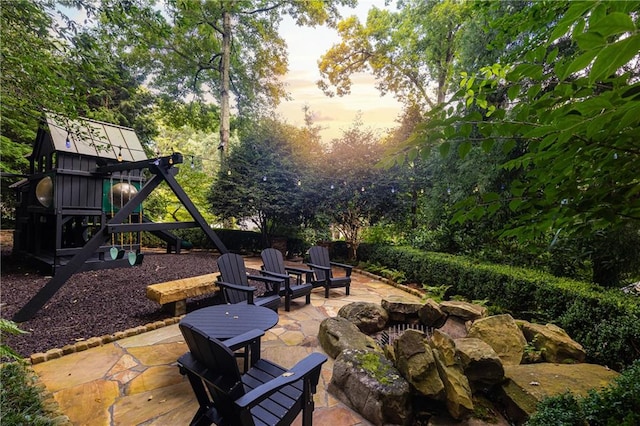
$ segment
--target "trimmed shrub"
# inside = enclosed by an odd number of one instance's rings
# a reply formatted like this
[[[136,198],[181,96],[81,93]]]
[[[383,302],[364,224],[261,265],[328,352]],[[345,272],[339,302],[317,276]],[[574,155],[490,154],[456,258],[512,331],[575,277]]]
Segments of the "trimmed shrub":
[[[605,289],[594,284],[561,278],[543,272],[508,266],[483,263],[466,257],[422,251],[408,247],[362,244],[357,254],[360,261],[379,264],[404,273],[408,282],[432,286],[451,286],[451,294],[461,295],[469,299],[486,299],[501,309],[519,318],[544,318],[563,328],[585,348],[589,361],[604,365],[619,370],[640,358],[640,300],[615,290]]]

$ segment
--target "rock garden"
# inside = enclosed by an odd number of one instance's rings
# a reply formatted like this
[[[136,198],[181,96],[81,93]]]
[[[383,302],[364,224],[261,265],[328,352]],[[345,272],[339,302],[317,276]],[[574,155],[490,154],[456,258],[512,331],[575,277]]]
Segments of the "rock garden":
[[[562,329],[552,324],[541,325],[517,319],[508,314],[489,316],[483,306],[460,301],[445,301],[438,303],[431,299],[423,303],[409,303],[393,299],[384,299],[380,305],[366,302],[357,302],[342,307],[336,317],[328,318],[321,323],[318,338],[325,352],[335,359],[329,391],[340,400],[357,411],[375,425],[407,425],[420,424],[436,413],[445,412],[456,420],[482,416],[483,407],[496,407],[511,423],[522,424],[535,410],[537,403],[545,397],[560,394],[570,389],[573,393],[585,395],[589,389],[603,388],[619,374],[603,366],[585,363],[585,350]]]

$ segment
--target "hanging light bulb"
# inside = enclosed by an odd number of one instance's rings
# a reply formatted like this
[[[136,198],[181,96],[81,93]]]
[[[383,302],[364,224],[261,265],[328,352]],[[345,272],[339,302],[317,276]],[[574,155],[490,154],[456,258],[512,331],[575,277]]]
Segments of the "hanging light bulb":
[[[119,150],[118,154],[117,159],[118,162],[122,162],[123,160],[122,152],[122,148],[123,147],[119,146]]]
[[[335,187],[333,184],[331,184],[330,188],[332,191]]]
[[[362,185],[361,192],[365,192],[365,187],[363,186]]]
[[[67,130],[67,134],[65,144],[66,148],[69,149],[71,148],[71,142],[69,137],[69,133]]]
[[[266,182],[267,180],[267,176],[266,175],[262,177],[263,182]]]
[[[395,189],[393,186],[391,189],[391,193],[395,193]]]
[[[190,166],[192,170],[193,169],[195,168],[194,160],[194,156],[192,156],[191,158],[191,162]]]
[[[231,176],[232,173],[230,168],[227,172],[227,175],[230,176]]]
[[[297,184],[299,186],[301,186],[301,182],[302,183],[300,179],[298,179]]]

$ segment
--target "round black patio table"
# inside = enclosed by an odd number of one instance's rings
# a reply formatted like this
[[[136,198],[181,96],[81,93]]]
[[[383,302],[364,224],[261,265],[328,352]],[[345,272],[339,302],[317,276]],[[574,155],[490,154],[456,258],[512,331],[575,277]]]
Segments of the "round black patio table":
[[[210,337],[221,340],[225,340],[255,329],[259,329],[265,331],[271,328],[277,324],[279,317],[277,313],[271,309],[250,304],[238,303],[240,304],[227,304],[215,305],[199,309],[185,315],[181,322],[195,327]]]

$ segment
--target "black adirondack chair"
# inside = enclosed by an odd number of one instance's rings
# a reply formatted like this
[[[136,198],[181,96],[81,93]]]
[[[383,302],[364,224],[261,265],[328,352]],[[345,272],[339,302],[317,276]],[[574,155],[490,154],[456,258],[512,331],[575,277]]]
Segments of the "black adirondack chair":
[[[310,295],[313,288],[310,278],[312,275],[312,270],[305,268],[301,268],[286,266],[281,252],[278,249],[268,248],[261,251],[262,264],[262,273],[268,276],[279,278],[284,280],[284,288],[280,288],[280,295],[285,297],[285,311],[290,311],[291,300],[303,296],[306,298],[305,304],[310,304]],[[292,284],[292,278],[296,281]],[[305,281],[302,280],[305,275]]]
[[[314,288],[323,286],[325,289],[325,298],[329,298],[329,292],[331,288],[336,288],[345,287],[347,297],[350,292],[352,266],[330,261],[328,249],[320,246],[312,246],[309,250],[310,263],[306,263],[314,271],[314,279],[312,283]],[[334,266],[344,269],[346,275],[334,277],[331,267]]]
[[[207,336],[194,327],[180,324],[180,328],[190,351],[180,357],[177,362],[181,373],[187,376],[200,406],[191,422],[191,425],[243,426],[258,425],[290,425],[302,410],[302,426],[311,426],[314,407],[313,395],[316,391],[322,364],[327,361],[327,357],[319,353],[312,353],[288,370],[270,361],[257,357],[246,372],[240,373],[237,362],[232,351],[250,345],[265,333],[260,330],[251,331],[223,342]]]
[[[283,284],[283,279],[260,275],[251,275],[247,273],[243,258],[239,254],[227,253],[220,256],[217,260],[218,269],[220,273],[220,280],[215,283],[221,288],[226,303],[248,303],[269,308],[277,312],[280,302],[280,289]],[[261,296],[254,295],[258,288],[249,285],[249,280],[254,280],[264,283],[266,290]]]

